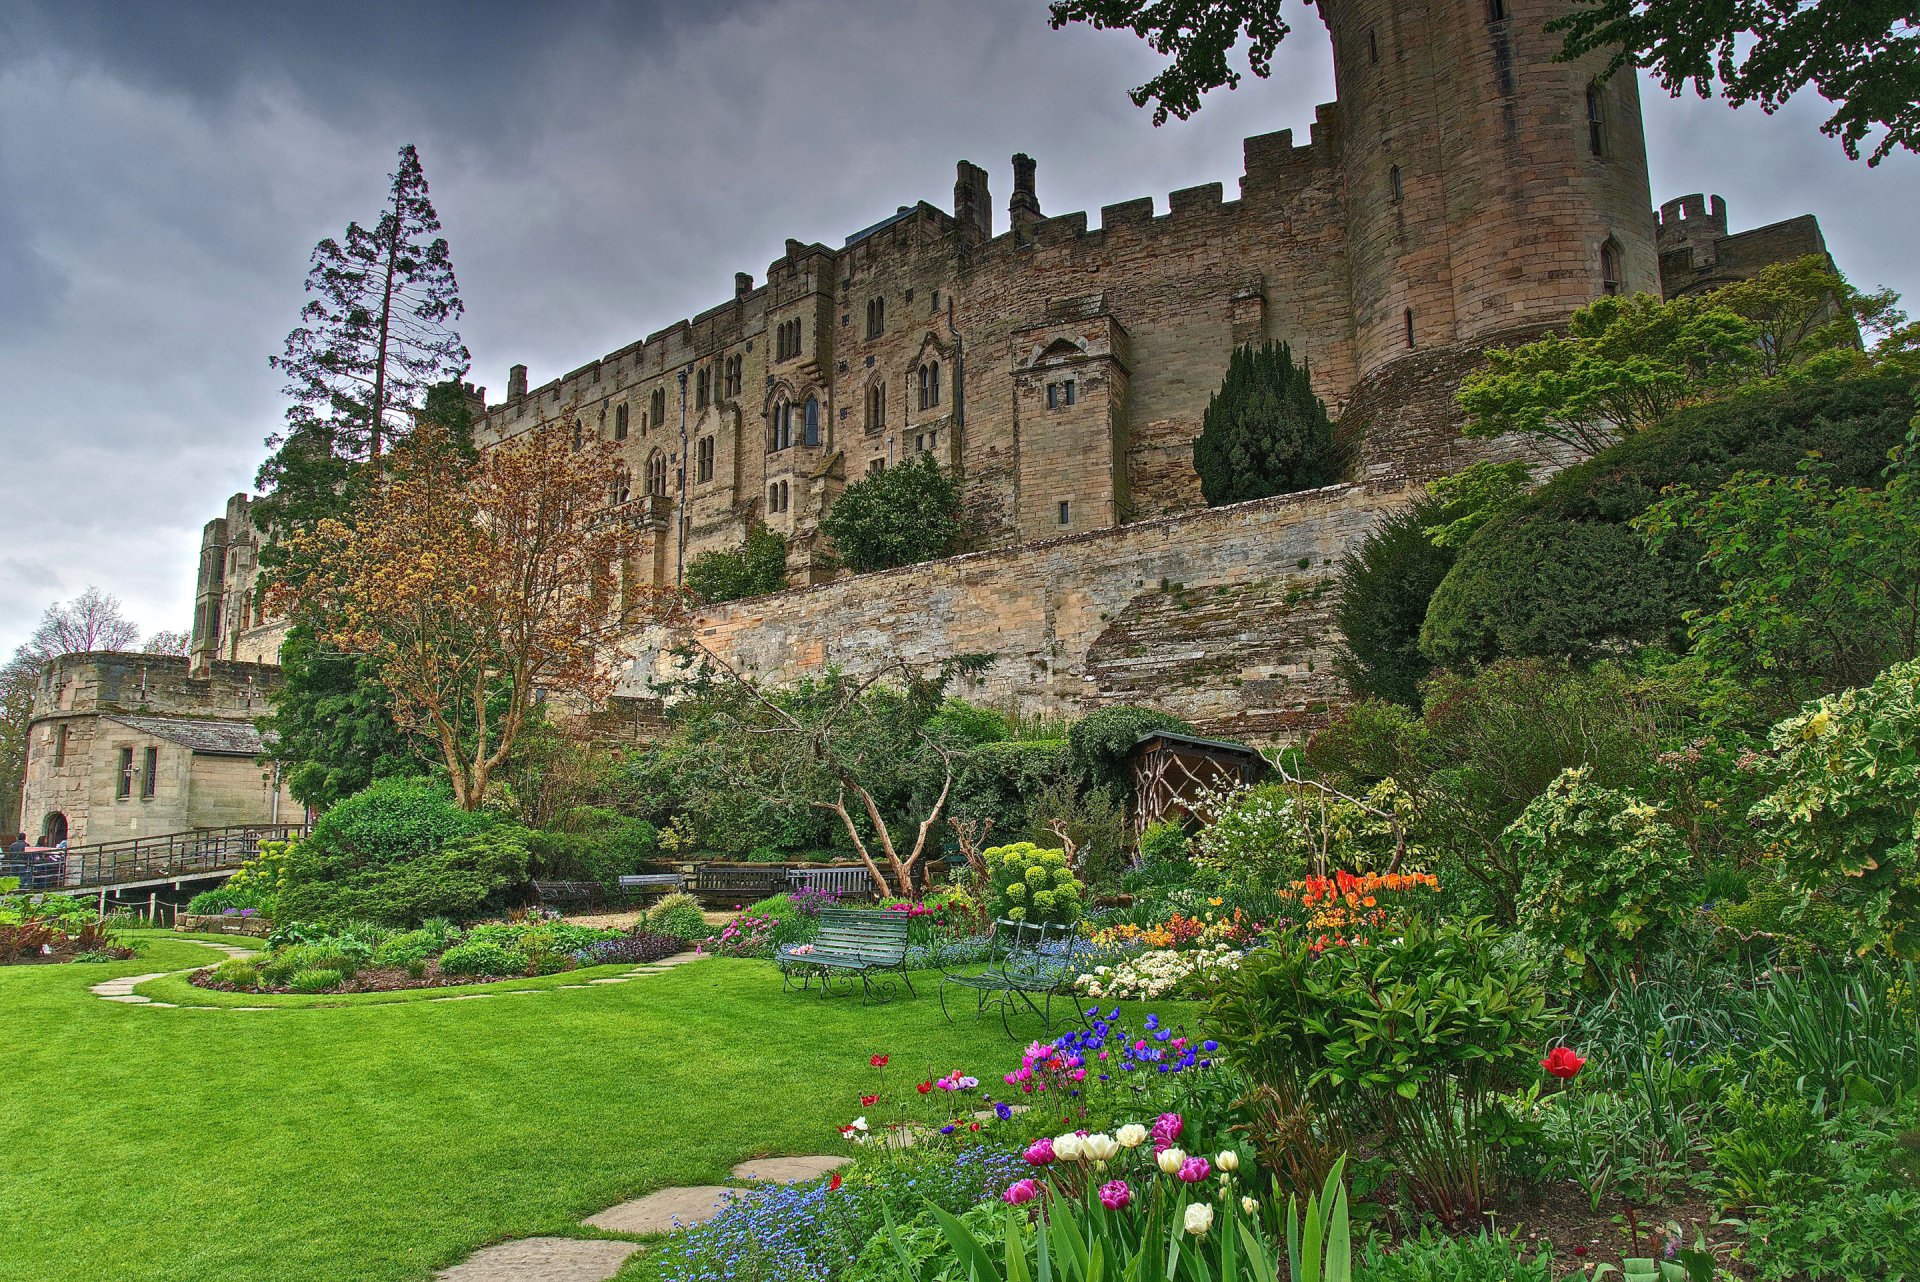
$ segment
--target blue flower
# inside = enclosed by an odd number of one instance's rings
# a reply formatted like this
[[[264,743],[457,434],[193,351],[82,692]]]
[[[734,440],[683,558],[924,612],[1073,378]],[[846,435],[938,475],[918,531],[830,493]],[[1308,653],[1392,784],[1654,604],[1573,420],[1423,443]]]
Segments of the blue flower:
[[[1011,1119],[1013,1115],[1012,1108],[1007,1104],[1003,1102],[995,1104],[994,1110],[996,1117],[1002,1121]]]
[[[1208,1053],[1212,1053],[1218,1050],[1219,1044],[1215,1039],[1208,1039],[1202,1043],[1202,1049]]]
[[[1157,1015],[1149,1013],[1146,1017],[1144,1024],[1144,1028],[1149,1031],[1159,1028],[1159,1021]]]

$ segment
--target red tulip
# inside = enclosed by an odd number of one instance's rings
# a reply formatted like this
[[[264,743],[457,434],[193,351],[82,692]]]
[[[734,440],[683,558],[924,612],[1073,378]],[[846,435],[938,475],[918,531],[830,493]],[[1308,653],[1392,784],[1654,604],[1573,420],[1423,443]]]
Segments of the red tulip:
[[[870,1059],[870,1066],[877,1068],[883,1068],[888,1062],[889,1056],[881,1054],[875,1054]]]
[[[1578,1074],[1586,1060],[1567,1047],[1556,1047],[1550,1051],[1547,1057],[1541,1061],[1543,1068],[1550,1074],[1563,1080],[1570,1080]]]
[[[865,1095],[861,1096],[861,1103],[862,1107],[873,1107],[879,1100],[879,1096],[877,1095]]]
[[[829,1190],[838,1190],[842,1185],[843,1180],[840,1173],[835,1172],[830,1179]]]
[[[930,1079],[917,1085],[916,1089],[919,1094],[924,1095],[929,1094],[935,1085]]]

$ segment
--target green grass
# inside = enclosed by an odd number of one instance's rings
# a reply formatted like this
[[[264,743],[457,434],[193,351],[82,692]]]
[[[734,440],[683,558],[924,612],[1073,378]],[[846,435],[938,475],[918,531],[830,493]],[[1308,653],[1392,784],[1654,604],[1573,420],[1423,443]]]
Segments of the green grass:
[[[270,999],[209,993],[170,978],[142,987],[157,1000],[286,1006],[270,1011],[158,1009],[99,1001],[87,988],[105,978],[213,963],[217,953],[164,933],[134,935],[143,954],[122,963],[0,967],[0,1154],[0,1278],[8,1282],[241,1282],[422,1279],[491,1240],[578,1230],[579,1218],[662,1186],[717,1182],[742,1158],[777,1153],[830,1152],[872,1078],[868,1055],[890,1053],[890,1073],[924,1076],[962,1066],[990,1082],[1019,1059],[997,1021],[943,1020],[930,974],[918,997],[879,1007],[783,991],[767,963],[713,959],[622,984],[487,1000],[432,1002],[419,993]],[[579,981],[575,975],[471,987],[483,992]]]

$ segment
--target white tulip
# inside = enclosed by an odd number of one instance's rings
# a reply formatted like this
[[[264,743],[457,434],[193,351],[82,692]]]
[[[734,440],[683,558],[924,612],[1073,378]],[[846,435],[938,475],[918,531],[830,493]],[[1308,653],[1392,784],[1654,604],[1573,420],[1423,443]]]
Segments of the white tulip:
[[[1086,1157],[1094,1161],[1103,1162],[1111,1159],[1119,1152],[1120,1144],[1113,1136],[1103,1133],[1095,1133],[1082,1138],[1081,1147]]]
[[[1117,1134],[1117,1141],[1123,1148],[1130,1149],[1136,1148],[1148,1139],[1148,1131],[1146,1127],[1140,1124],[1126,1124],[1119,1128]]]
[[[1205,1203],[1191,1203],[1185,1212],[1185,1229],[1188,1234],[1197,1236],[1206,1234],[1212,1226],[1214,1215],[1212,1207]]]
[[[1237,1171],[1240,1164],[1240,1160],[1236,1150],[1224,1150],[1217,1155],[1213,1163],[1220,1171],[1231,1172]]]
[[[1156,1157],[1157,1165],[1162,1173],[1170,1175],[1176,1175],[1187,1156],[1184,1151],[1176,1147],[1170,1147],[1161,1151]]]
[[[1052,1146],[1055,1157],[1062,1161],[1080,1161],[1084,1154],[1084,1145],[1083,1138],[1076,1134],[1068,1133],[1055,1138]]]
[[[1251,1216],[1256,1212],[1258,1205],[1257,1200],[1251,1196],[1244,1196],[1241,1200],[1241,1206],[1243,1211],[1246,1215]]]

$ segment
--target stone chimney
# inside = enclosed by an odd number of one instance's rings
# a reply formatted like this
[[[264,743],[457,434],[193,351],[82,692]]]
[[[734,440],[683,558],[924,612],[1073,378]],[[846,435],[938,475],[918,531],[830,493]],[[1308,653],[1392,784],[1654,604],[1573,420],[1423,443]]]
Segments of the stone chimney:
[[[1036,161],[1022,152],[1013,156],[1014,188],[1009,204],[1010,222],[1017,232],[1043,219],[1035,189]]]
[[[993,236],[991,201],[987,172],[983,169],[963,159],[957,165],[957,174],[954,192],[954,215],[962,230],[963,236],[984,241]]]
[[[516,364],[510,367],[507,396],[509,401],[514,401],[525,397],[528,389],[528,367],[524,364]]]
[[[753,290],[754,278],[749,272],[736,272],[734,280],[735,296],[738,300],[745,297]]]

